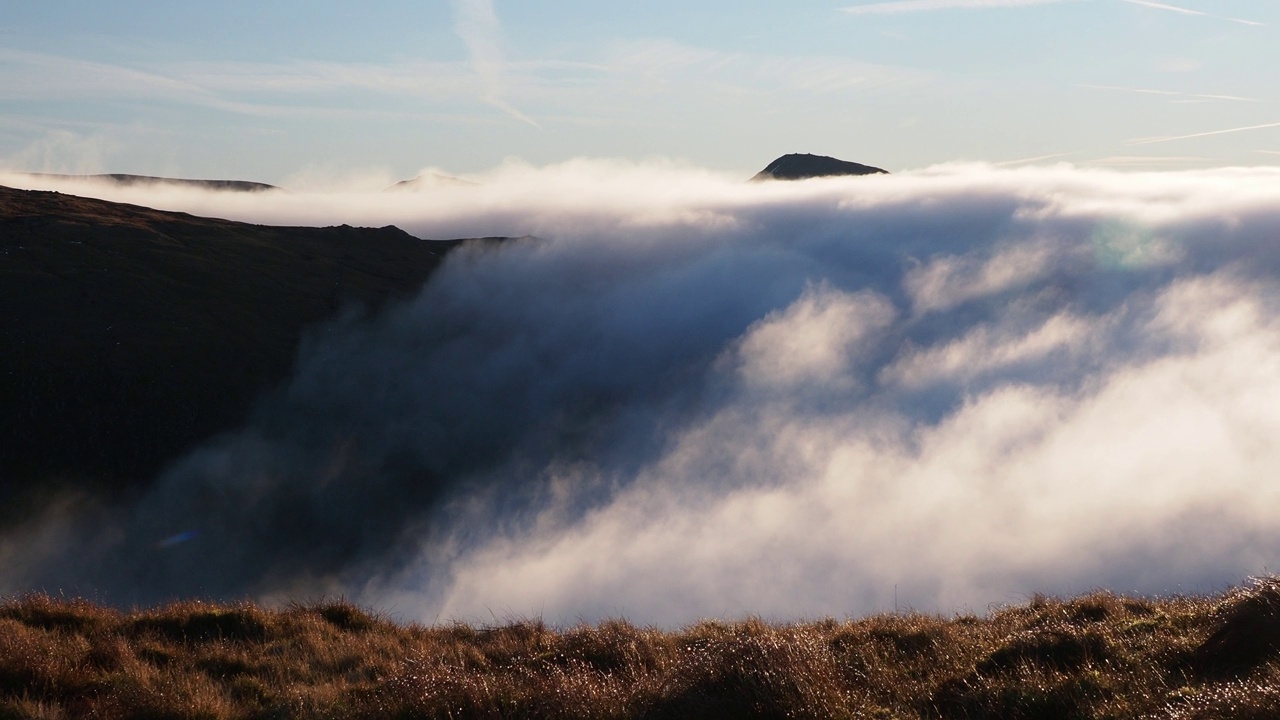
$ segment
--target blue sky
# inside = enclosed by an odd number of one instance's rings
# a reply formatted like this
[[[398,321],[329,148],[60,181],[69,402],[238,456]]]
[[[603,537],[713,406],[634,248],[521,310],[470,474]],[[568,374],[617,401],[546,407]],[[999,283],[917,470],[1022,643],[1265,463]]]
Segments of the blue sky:
[[[540,165],[577,157],[672,158],[727,172],[751,173],[784,152],[816,152],[899,170],[958,160],[1016,163],[1036,158],[1088,166],[1153,169],[1272,164],[1280,161],[1280,4],[1270,0],[955,0],[792,2],[697,0],[647,3],[370,0],[366,2],[115,2],[5,0],[0,19],[0,164],[16,170],[72,172],[104,171],[286,182],[299,176],[375,172],[406,178],[429,166],[460,175],[490,169],[512,156]]]

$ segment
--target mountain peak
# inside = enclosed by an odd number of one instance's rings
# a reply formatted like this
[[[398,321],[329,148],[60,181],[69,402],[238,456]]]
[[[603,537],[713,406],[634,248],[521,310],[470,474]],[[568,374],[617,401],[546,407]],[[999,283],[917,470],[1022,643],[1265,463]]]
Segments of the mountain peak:
[[[412,191],[445,187],[472,187],[480,185],[478,183],[451,176],[433,172],[424,172],[411,179],[398,182],[385,190],[392,191]]]
[[[792,180],[831,176],[888,174],[886,170],[879,168],[826,156],[807,154],[787,154],[776,159],[751,179],[757,181],[773,179]]]

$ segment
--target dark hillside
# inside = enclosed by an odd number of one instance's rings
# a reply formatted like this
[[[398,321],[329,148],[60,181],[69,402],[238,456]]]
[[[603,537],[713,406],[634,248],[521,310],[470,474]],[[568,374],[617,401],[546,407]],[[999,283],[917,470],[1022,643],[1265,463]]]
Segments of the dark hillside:
[[[68,175],[70,174],[32,173],[33,177],[42,177],[66,180],[93,180],[122,186],[163,184],[164,185],[209,190],[245,192],[259,192],[269,190],[280,190],[277,186],[263,183],[237,180],[215,180],[172,178],[126,174]]]
[[[15,517],[35,498],[67,483],[117,490],[139,486],[188,445],[241,422],[258,394],[287,374],[303,330],[353,306],[374,309],[390,300],[414,293],[457,241],[423,241],[395,228],[271,227],[211,219],[48,192],[0,189],[0,449],[0,516]]]
[[[838,159],[832,157],[808,154],[787,154],[776,159],[753,177],[752,181],[771,180],[797,180],[817,177],[882,174],[889,174],[884,169]]]

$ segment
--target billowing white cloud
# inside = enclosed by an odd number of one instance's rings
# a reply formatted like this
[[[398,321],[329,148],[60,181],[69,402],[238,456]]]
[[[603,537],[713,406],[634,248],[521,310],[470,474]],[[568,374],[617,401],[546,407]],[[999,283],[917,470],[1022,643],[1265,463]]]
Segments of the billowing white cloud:
[[[1053,266],[1068,260],[1059,255],[1074,248],[1062,248],[1059,243],[1042,242],[1038,243],[1021,243],[989,258],[948,255],[934,258],[908,271],[904,279],[904,286],[910,295],[914,311],[918,313],[950,309],[966,301],[1028,284],[1052,270]]]
[[[742,340],[738,371],[746,385],[790,394],[810,385],[822,388],[843,387],[848,380],[847,373],[850,355],[868,334],[888,324],[894,315],[892,304],[873,294],[866,297],[849,296],[826,288],[812,289],[784,311],[772,313],[750,328]]]
[[[924,386],[934,382],[966,382],[984,375],[1009,369],[1017,364],[1044,360],[1051,353],[1090,352],[1095,328],[1092,323],[1069,314],[1057,314],[1032,329],[1009,336],[984,325],[976,327],[962,337],[944,345],[913,353],[906,352],[893,364],[884,369],[880,379],[911,387]]]
[[[439,614],[478,619],[488,606],[566,618],[621,613],[676,623],[701,615],[793,617],[888,609],[893,593],[919,609],[947,611],[1015,600],[1037,590],[1073,592],[1099,586],[1146,593],[1198,588],[1264,567],[1280,531],[1268,518],[1280,499],[1268,475],[1279,457],[1265,440],[1280,424],[1267,404],[1279,398],[1280,329],[1252,300],[1254,289],[1227,274],[1176,283],[1149,300],[1149,342],[1171,333],[1196,347],[1092,372],[1071,390],[1037,382],[1037,375],[989,384],[933,423],[906,418],[877,402],[849,403],[828,414],[745,396],[687,430],[608,505],[575,522],[495,539],[457,560]],[[725,473],[754,477],[747,485],[699,493]],[[971,369],[944,365],[937,374],[966,377]],[[994,352],[1014,354],[1026,338],[1015,338]]]
[[[567,622],[617,615],[671,626],[708,616],[805,617],[867,613],[903,603],[925,611],[979,610],[1037,592],[1211,590],[1267,568],[1280,534],[1280,488],[1273,480],[1280,426],[1280,168],[1133,173],[1078,168],[951,165],[886,176],[752,184],[676,163],[581,160],[546,167],[513,164],[418,193],[345,192],[239,195],[100,186],[94,192],[117,199],[239,219],[296,224],[399,225],[423,237],[536,236],[459,250],[413,301],[378,318],[337,323],[305,346],[291,379],[251,425],[176,462],[135,505],[77,524],[65,509],[0,540],[0,555],[44,558],[0,578],[0,592],[40,584],[139,601],[191,592],[274,598],[336,592],[417,620],[480,619],[508,612]],[[202,533],[176,545],[163,540],[192,529]]]

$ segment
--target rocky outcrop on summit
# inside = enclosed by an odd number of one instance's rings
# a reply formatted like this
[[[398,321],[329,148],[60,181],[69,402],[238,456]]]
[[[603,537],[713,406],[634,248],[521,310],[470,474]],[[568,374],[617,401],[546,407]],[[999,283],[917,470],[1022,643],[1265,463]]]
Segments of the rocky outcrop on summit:
[[[841,160],[832,157],[808,154],[788,154],[774,160],[763,170],[752,178],[752,181],[773,180],[794,180],[818,177],[856,175],[889,174],[885,169]]]

